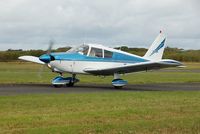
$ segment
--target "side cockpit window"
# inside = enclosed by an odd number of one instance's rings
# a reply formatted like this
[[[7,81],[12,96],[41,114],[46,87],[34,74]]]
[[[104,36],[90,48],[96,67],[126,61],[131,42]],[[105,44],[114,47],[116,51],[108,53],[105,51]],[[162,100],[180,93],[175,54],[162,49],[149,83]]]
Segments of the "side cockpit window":
[[[102,49],[97,48],[93,48],[93,46],[90,51],[90,52],[89,56],[94,57],[101,57],[102,59],[103,55]]]
[[[83,55],[87,55],[89,48],[89,46],[87,45],[81,45],[83,46],[74,47],[76,48],[71,48],[71,49],[66,52],[68,53],[79,53]]]
[[[89,48],[89,46],[84,46],[82,49],[82,53],[85,55],[87,55]]]
[[[112,58],[113,54],[113,52],[105,50],[104,51],[104,58]]]

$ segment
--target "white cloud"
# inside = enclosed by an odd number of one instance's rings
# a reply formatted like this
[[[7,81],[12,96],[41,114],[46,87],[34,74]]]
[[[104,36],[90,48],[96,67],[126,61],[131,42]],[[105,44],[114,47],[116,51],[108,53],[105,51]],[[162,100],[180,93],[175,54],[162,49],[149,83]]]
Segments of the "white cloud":
[[[103,43],[110,46],[113,45],[126,44],[133,47],[148,47],[161,29],[167,34],[170,46],[177,47],[197,49],[200,49],[200,33],[197,26],[200,24],[199,9],[200,2],[197,0],[170,0],[166,1],[162,0],[108,0],[48,0],[41,1],[39,0],[0,0],[0,49],[17,48],[24,48],[28,49],[35,48],[40,48],[45,49],[50,39],[54,38],[58,44],[78,44],[84,42],[90,42]]]

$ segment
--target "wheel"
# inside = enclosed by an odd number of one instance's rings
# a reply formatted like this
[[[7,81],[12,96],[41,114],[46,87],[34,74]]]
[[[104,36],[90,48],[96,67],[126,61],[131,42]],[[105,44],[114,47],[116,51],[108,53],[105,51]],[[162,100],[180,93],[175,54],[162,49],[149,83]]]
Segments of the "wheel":
[[[52,85],[56,88],[61,88],[63,86],[61,85]]]
[[[74,85],[74,83],[73,82],[69,82],[71,83],[65,85],[68,87],[73,87]]]
[[[123,86],[114,86],[115,89],[119,89],[123,88]]]

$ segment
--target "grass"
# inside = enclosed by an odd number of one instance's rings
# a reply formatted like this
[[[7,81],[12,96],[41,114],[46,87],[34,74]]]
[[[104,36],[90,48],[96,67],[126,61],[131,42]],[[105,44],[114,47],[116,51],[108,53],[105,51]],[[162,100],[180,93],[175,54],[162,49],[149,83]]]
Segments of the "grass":
[[[154,134],[159,133],[169,134],[173,133],[177,134],[184,133],[191,133],[196,134],[200,133],[200,92],[196,91],[171,91],[173,92],[157,91],[132,92],[124,91],[120,91],[116,92],[87,93],[67,94],[50,94],[30,95],[0,96],[0,133],[4,134],[9,133],[16,133],[24,134],[29,133],[33,134],[44,133],[53,133],[62,134],[70,133],[74,134],[83,133],[91,134],[96,133],[122,134],[143,133],[150,133]],[[19,62],[6,63],[2,62],[0,65],[0,84],[13,83],[50,83],[50,80],[57,75],[52,73],[47,69],[45,69],[41,76],[38,76],[41,66],[36,64]],[[200,70],[200,63],[186,63],[187,66],[186,71],[180,72],[174,72],[169,70],[165,72],[145,72],[132,74],[123,76],[123,78],[129,81],[129,83],[152,83],[195,82],[200,82],[200,73],[194,73],[188,70]],[[79,77],[82,83],[111,83],[112,77],[103,78],[91,76],[86,76],[80,75]]]
[[[59,74],[53,73],[46,67],[42,72],[42,67],[43,66],[32,63],[18,62],[1,62],[0,65],[0,84],[15,83],[19,84],[24,83],[50,83],[51,79],[58,75]],[[200,70],[200,63],[186,63],[187,67],[187,68],[182,69],[185,71],[170,71],[170,69],[166,72],[159,71],[135,73],[122,76],[123,79],[128,80],[129,84],[133,84],[154,83],[174,83],[195,82],[200,82],[200,73],[195,72],[191,72],[194,70]],[[85,83],[110,84],[113,78],[114,77],[100,77],[88,75],[78,75],[78,78],[82,81],[79,83]],[[177,70],[181,70],[181,67],[180,69],[178,68]]]
[[[32,134],[45,133],[105,133],[115,134],[122,133],[163,133],[200,133],[200,92],[122,92],[105,93],[65,94],[41,95],[29,95],[7,96],[0,96],[0,133],[34,133]]]
[[[184,64],[187,66],[187,69],[195,69],[199,70],[200,68],[200,63],[198,62],[188,62]]]

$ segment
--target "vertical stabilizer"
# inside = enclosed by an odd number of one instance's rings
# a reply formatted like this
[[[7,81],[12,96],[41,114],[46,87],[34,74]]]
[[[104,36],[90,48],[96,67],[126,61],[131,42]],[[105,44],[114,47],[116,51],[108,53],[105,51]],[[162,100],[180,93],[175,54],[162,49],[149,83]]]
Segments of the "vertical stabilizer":
[[[166,42],[166,38],[160,30],[160,33],[150,47],[144,56],[144,58],[154,61],[158,61],[162,59],[163,54],[165,47]]]

